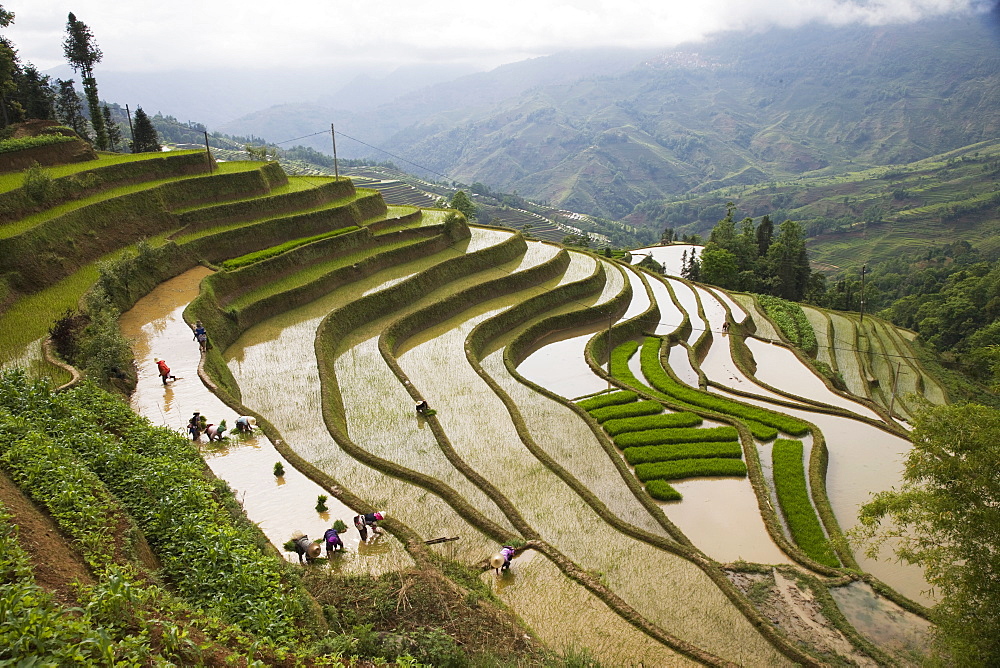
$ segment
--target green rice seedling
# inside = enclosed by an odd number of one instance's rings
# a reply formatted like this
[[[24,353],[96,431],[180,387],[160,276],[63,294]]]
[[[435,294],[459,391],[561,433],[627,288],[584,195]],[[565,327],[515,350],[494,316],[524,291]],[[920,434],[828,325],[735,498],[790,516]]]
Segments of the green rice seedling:
[[[625,404],[637,401],[638,398],[635,392],[628,391],[619,391],[600,395],[580,401],[577,405],[585,411],[591,411],[597,409],[615,405]]]
[[[673,501],[682,499],[682,495],[674,487],[664,480],[658,479],[654,479],[645,483],[646,491],[655,499],[663,501]]]
[[[776,438],[778,434],[778,430],[775,428],[750,419],[744,419],[743,421],[746,425],[755,439],[761,441],[770,441]]]
[[[280,461],[275,463],[273,469],[273,473],[275,477],[280,477],[285,474],[285,470],[283,465]]]
[[[802,309],[798,304],[777,297],[766,295],[756,295],[758,301],[766,313],[779,327],[784,335],[797,346],[811,355],[816,355],[818,343],[812,327]]]
[[[663,412],[663,406],[658,402],[650,400],[644,400],[631,403],[602,407],[604,408],[593,409],[589,411],[590,415],[601,424],[609,420],[619,418],[624,418],[647,415],[655,415]]]
[[[695,477],[724,476],[745,477],[747,473],[746,465],[742,460],[727,458],[707,458],[705,459],[690,459],[640,464],[636,466],[635,471],[637,478],[644,482],[655,479],[668,480],[675,480]]]
[[[642,373],[655,389],[669,396],[671,400],[679,404],[702,408],[746,420],[751,420],[777,429],[785,433],[798,436],[807,434],[810,428],[804,423],[789,416],[757,407],[745,405],[729,399],[691,388],[676,381],[663,369],[659,357],[660,338],[647,337],[642,349]]]
[[[702,424],[702,417],[689,412],[680,412],[665,414],[618,418],[606,421],[603,425],[604,430],[611,436],[627,433],[667,428],[692,427]]]
[[[347,524],[342,520],[338,519],[333,523],[332,528],[339,533],[343,532],[347,530]]]
[[[778,501],[794,541],[808,556],[823,564],[833,567],[840,565],[830,546],[809,496],[805,476],[803,456],[804,450],[802,442],[798,440],[780,439],[774,443],[772,450],[774,483]]]
[[[714,427],[710,428],[675,428],[657,429],[635,432],[630,432],[619,435],[614,440],[617,446],[621,449],[638,446],[704,442],[710,442],[733,441],[738,439],[738,430],[733,427]]]
[[[315,508],[316,511],[320,513],[327,512],[329,507],[325,504],[328,499],[328,495],[321,494],[317,496],[317,502]]]
[[[636,465],[646,463],[702,458],[741,458],[743,453],[740,444],[734,441],[723,442],[685,443],[625,448],[623,453],[629,464]]]

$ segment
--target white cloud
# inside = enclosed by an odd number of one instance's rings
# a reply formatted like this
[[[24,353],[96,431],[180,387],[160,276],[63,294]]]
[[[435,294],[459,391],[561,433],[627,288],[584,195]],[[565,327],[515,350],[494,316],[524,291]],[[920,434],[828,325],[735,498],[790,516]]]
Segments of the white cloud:
[[[2,5],[16,14],[15,25],[5,31],[23,57],[43,69],[64,63],[61,44],[69,10],[90,27],[105,56],[98,70],[133,71],[321,66],[348,67],[357,62],[407,63],[425,61],[473,63],[485,67],[566,49],[599,46],[667,47],[725,30],[751,30],[776,25],[790,27],[812,21],[874,24],[909,21],[926,16],[972,11],[985,0],[700,0],[694,3],[675,0],[515,0],[485,4],[467,0],[383,1],[366,3],[305,0],[278,3],[255,0],[175,0],[171,2],[140,0],[124,4],[93,0],[9,0]]]

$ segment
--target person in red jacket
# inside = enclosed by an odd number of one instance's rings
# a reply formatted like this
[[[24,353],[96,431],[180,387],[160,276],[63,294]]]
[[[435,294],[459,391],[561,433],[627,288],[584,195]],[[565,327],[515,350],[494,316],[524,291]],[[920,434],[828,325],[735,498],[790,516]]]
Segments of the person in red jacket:
[[[154,358],[163,384],[166,385],[168,378],[176,381],[176,376],[171,375],[171,370],[164,360],[158,358]]]

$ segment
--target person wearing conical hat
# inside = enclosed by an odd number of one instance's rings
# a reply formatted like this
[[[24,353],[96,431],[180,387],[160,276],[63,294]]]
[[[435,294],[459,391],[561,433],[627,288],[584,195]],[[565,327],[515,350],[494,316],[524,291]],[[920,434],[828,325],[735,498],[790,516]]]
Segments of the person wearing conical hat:
[[[241,433],[252,433],[254,427],[256,427],[256,419],[252,416],[240,416],[236,419],[235,423],[237,431]]]

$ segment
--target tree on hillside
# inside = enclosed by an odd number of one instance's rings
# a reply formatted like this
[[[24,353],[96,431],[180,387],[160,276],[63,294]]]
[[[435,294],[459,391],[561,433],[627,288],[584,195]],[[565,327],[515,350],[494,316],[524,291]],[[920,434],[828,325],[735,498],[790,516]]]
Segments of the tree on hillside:
[[[103,54],[94,40],[94,36],[87,25],[77,19],[72,12],[68,14],[67,35],[63,43],[64,54],[73,70],[82,75],[82,83],[90,114],[90,120],[95,132],[97,148],[101,150],[108,150],[108,138],[100,105],[96,79],[93,75],[93,66],[102,60]]]
[[[0,108],[2,108],[2,119],[4,128],[13,121],[8,109],[10,96],[16,88],[16,76],[19,69],[17,52],[13,45],[4,37],[0,37]],[[0,27],[8,27],[14,22],[14,13],[6,10],[0,4]]]
[[[779,226],[779,234],[768,250],[765,263],[771,284],[770,294],[791,301],[801,301],[805,293],[811,271],[805,245],[805,239],[801,225],[795,221],[787,220]]]
[[[869,544],[869,554],[874,556],[886,538],[897,538],[896,554],[905,561],[923,567],[927,581],[939,594],[939,603],[933,607],[937,648],[943,653],[944,665],[972,666],[995,665],[1000,653],[1000,597],[1000,475],[1000,411],[976,404],[938,406],[917,417],[911,437],[914,446],[906,461],[902,488],[880,493],[861,508],[860,525],[852,534]]]
[[[161,151],[161,147],[157,133],[148,115],[143,111],[141,107],[136,108],[134,122],[134,140],[132,146],[132,153]]]
[[[470,223],[476,218],[476,207],[468,196],[464,191],[458,190],[452,197],[449,206],[463,214]]]
[[[758,249],[758,256],[765,257],[773,239],[774,229],[773,223],[768,215],[764,215],[756,231],[756,241]]]
[[[62,123],[71,128],[81,137],[89,141],[88,124],[82,112],[82,107],[79,96],[75,89],[73,79],[61,80],[57,79],[58,91],[56,102],[57,117]]]
[[[121,146],[124,148],[124,139],[120,127],[113,117],[110,108],[106,105],[102,105],[102,113],[108,138],[109,148],[112,151],[118,151],[118,147]]]
[[[33,119],[53,120],[55,116],[55,102],[56,94],[52,86],[50,77],[40,73],[32,64],[26,64],[21,70],[18,80],[18,97],[21,102],[26,118]]]

